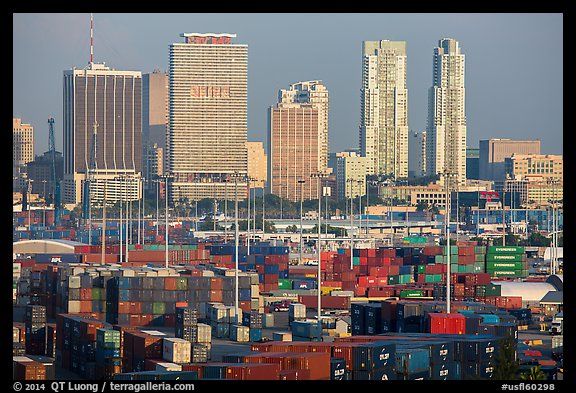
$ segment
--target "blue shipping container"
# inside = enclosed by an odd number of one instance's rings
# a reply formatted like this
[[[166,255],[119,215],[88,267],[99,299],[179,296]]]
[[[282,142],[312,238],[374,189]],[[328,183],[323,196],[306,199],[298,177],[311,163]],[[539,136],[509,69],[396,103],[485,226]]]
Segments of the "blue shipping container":
[[[37,263],[81,263],[81,254],[37,254],[35,259]]]
[[[318,322],[310,321],[293,321],[291,326],[292,330],[292,334],[298,336],[312,338],[321,338],[321,327]]]
[[[250,328],[249,334],[249,338],[251,342],[261,341],[262,339],[262,329],[252,328]]]
[[[428,350],[419,348],[398,348],[396,352],[395,360],[397,372],[411,374],[419,372],[424,370],[428,370],[430,365],[430,359]]]

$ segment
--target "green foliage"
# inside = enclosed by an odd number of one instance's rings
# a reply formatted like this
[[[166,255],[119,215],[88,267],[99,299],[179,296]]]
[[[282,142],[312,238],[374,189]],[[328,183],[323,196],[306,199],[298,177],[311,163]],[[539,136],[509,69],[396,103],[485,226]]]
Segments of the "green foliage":
[[[534,366],[536,367],[531,367],[529,371],[521,374],[520,377],[521,380],[546,380],[547,378],[546,374],[541,370],[539,366]]]
[[[498,380],[514,380],[518,379],[518,363],[515,359],[515,351],[513,337],[508,336],[500,341],[500,349],[494,370],[493,379]]]

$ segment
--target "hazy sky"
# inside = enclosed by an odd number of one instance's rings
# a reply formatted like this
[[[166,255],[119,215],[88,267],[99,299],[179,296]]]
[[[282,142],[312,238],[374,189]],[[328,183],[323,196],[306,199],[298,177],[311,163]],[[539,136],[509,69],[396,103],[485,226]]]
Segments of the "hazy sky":
[[[481,14],[362,14],[358,13],[292,14],[95,14],[94,19],[94,59],[118,70],[138,70],[148,74],[156,68],[168,70],[168,44],[182,41],[178,34],[185,32],[236,33],[235,43],[248,44],[248,140],[266,141],[267,108],[276,103],[278,90],[299,81],[320,79],[328,87],[330,100],[329,125],[329,151],[334,152],[358,147],[360,112],[361,44],[363,40],[401,40],[407,42],[408,120],[410,130],[423,131],[426,127],[428,90],[432,82],[432,56],[439,39],[447,37],[457,39],[466,58],[466,83],[467,146],[478,147],[478,140],[493,138],[540,139],[542,154],[563,154],[563,14]],[[57,150],[62,149],[62,71],[74,67],[82,68],[89,62],[89,14],[13,14],[13,115],[35,126],[35,154],[46,152],[48,144],[48,116],[55,117]]]

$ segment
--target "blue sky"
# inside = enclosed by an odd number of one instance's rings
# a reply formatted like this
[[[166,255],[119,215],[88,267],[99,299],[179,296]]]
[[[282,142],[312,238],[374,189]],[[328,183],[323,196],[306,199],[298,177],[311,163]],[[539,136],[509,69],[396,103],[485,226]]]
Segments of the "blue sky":
[[[330,96],[329,129],[329,148],[331,152],[358,147],[358,129],[360,118],[361,44],[363,40],[402,40],[407,42],[408,120],[410,130],[423,131],[426,127],[428,90],[432,82],[432,56],[439,39],[447,37],[457,39],[466,58],[466,90],[467,146],[478,147],[478,140],[493,138],[540,139],[542,154],[563,154],[563,14],[538,13],[394,14],[330,13],[324,14],[154,14],[106,14],[94,13],[94,61],[103,62],[116,69],[150,72],[156,68],[168,70],[168,44],[181,41],[179,34],[185,32],[237,33],[236,43],[248,44],[248,140],[266,141],[266,110],[276,102],[278,90],[298,81],[320,79],[327,85]],[[57,150],[62,147],[62,71],[74,67],[82,68],[89,62],[89,14],[31,14],[13,14],[13,115],[35,126],[35,154],[43,153],[48,147],[48,116],[55,117]]]

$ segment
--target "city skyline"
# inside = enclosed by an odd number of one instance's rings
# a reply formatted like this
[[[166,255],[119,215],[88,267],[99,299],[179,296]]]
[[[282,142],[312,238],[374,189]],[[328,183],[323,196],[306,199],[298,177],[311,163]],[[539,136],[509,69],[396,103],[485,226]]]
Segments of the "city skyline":
[[[103,62],[115,69],[131,69],[149,73],[158,68],[165,72],[168,68],[168,46],[181,31],[219,31],[237,34],[238,41],[248,45],[248,140],[266,142],[266,109],[275,102],[277,91],[295,80],[322,80],[331,91],[329,122],[329,153],[358,147],[358,128],[360,124],[361,52],[362,40],[399,40],[407,42],[408,129],[420,132],[426,129],[428,90],[432,82],[433,49],[441,38],[450,37],[458,41],[466,54],[466,90],[467,146],[476,148],[481,138],[541,139],[543,154],[562,154],[562,14],[215,14],[98,14],[94,16],[94,62]],[[54,116],[57,150],[62,152],[62,71],[75,66],[81,69],[89,63],[89,14],[14,14],[13,84],[13,115],[32,125],[35,132],[35,151],[39,154],[47,150],[48,130],[47,117]],[[297,15],[302,21],[317,20],[307,31],[296,31],[279,22],[291,20]],[[533,47],[547,47],[545,57],[533,56]],[[43,66],[39,69],[33,59],[43,58]],[[271,25],[275,34],[261,34]],[[342,21],[346,21],[346,29],[341,29]],[[297,49],[300,56],[290,56]],[[491,44],[504,41],[506,45]]]

